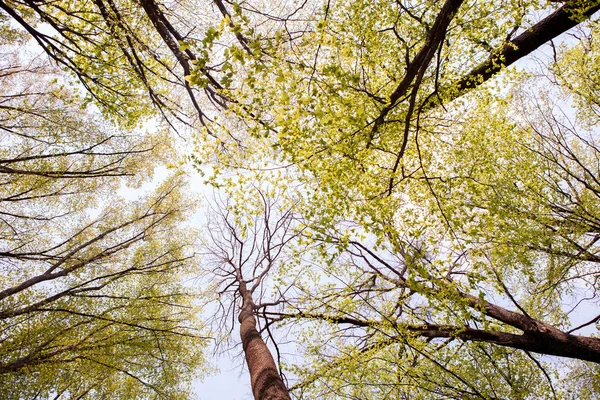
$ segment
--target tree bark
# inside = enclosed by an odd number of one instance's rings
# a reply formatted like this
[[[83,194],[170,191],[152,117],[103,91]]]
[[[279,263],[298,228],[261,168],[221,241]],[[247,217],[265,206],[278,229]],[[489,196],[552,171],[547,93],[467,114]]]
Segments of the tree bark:
[[[240,324],[240,334],[244,352],[250,375],[252,389],[255,400],[291,400],[288,391],[279,374],[273,358],[266,344],[257,329],[256,324],[256,320],[253,314],[255,306],[250,292],[247,288],[245,282],[239,281],[240,286],[239,291],[243,299],[243,304],[242,309],[238,317]]]
[[[477,342],[483,342],[546,355],[551,355],[582,360],[600,364],[600,339],[569,334],[552,327],[546,330],[516,334],[458,327],[433,325],[425,325],[416,327],[410,327],[409,330],[427,338],[454,338],[466,341]]]

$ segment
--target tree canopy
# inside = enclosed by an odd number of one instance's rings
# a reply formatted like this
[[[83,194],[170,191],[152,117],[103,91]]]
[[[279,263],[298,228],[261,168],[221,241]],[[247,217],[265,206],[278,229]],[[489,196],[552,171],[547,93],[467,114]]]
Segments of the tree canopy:
[[[179,278],[189,274],[193,259],[194,237],[176,232],[187,217],[192,202],[184,196],[185,180],[176,174],[153,192],[136,200],[126,201],[116,193],[123,186],[138,187],[152,175],[153,170],[173,148],[164,128],[152,133],[115,127],[90,106],[86,107],[79,91],[59,69],[42,56],[29,56],[20,38],[22,34],[13,31],[14,36],[4,35],[0,59],[0,298],[0,397],[8,399],[43,398],[179,398],[189,395],[188,384],[204,365],[205,332],[197,317],[198,303],[192,290],[182,285]],[[11,33],[11,25],[3,25]]]
[[[134,141],[127,135],[150,118],[161,119],[171,132],[192,133],[194,147],[189,156],[204,181],[223,191],[230,200],[219,203],[205,237],[204,273],[211,274],[228,318],[237,315],[256,399],[268,398],[285,384],[294,398],[598,398],[600,346],[596,311],[600,229],[599,94],[597,1],[307,1],[297,4],[261,1],[196,3],[191,1],[81,2],[0,0],[7,38],[15,30],[34,39],[56,65],[82,84],[83,98],[66,93],[59,82],[38,81],[53,97],[37,93],[9,96],[5,132],[12,135],[0,170],[8,177],[5,198],[27,201],[27,208],[6,201],[6,258],[27,264],[27,277],[14,271],[2,288],[9,316],[56,315],[69,326],[89,323],[88,334],[109,321],[139,329],[143,298],[128,298],[113,309],[104,300],[89,306],[79,292],[105,283],[115,301],[135,287],[160,289],[156,296],[180,296],[171,266],[187,270],[186,235],[171,235],[181,217],[176,178],[129,212],[110,208],[91,221],[60,225],[61,241],[52,235],[57,221],[87,212],[97,191],[114,190],[117,175],[145,174],[147,161],[164,158],[167,133]],[[107,129],[68,109],[91,101],[119,131],[107,136]],[[58,292],[38,293],[29,289],[62,271],[71,278]],[[261,335],[270,338],[279,353],[281,337],[292,338],[294,356],[271,355]],[[49,349],[2,364],[28,363],[36,369]],[[38,196],[50,197],[51,220],[40,223]],[[70,127],[66,144],[53,137],[55,121]],[[153,312],[162,313],[184,298],[153,305]],[[89,276],[87,265],[105,262],[120,270],[96,268]],[[89,357],[85,348],[81,359],[108,364],[110,359]],[[33,98],[42,111],[18,103]],[[31,246],[44,249],[36,259],[29,256]],[[170,358],[163,365],[181,365],[182,359]],[[20,341],[17,323],[9,339]],[[168,332],[187,338],[177,325]],[[90,320],[82,308],[98,310]],[[133,313],[118,319],[113,312]],[[112,286],[114,272],[122,281]],[[11,72],[5,79],[22,80]],[[270,379],[256,378],[266,370]]]

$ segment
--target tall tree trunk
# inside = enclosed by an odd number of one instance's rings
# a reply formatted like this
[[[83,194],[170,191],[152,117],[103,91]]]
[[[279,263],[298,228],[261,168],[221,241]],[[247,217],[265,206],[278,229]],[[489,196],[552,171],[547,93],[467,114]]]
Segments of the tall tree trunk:
[[[240,335],[251,379],[251,384],[253,393],[255,400],[290,400],[290,396],[286,387],[278,373],[276,365],[268,347],[260,335],[256,327],[256,320],[253,314],[254,304],[251,293],[247,288],[245,282],[239,280],[239,292],[243,299],[243,304],[242,309],[238,317],[240,324]]]

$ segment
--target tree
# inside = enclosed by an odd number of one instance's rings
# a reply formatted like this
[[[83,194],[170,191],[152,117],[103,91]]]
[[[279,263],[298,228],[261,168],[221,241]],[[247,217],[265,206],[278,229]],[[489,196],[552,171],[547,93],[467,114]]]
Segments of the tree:
[[[189,272],[193,261],[193,238],[182,234],[174,235],[191,205],[182,194],[185,184],[183,176],[173,176],[152,193],[135,201],[126,201],[114,193],[123,185],[137,186],[146,180],[170,148],[170,141],[161,128],[154,134],[116,128],[91,109],[83,106],[76,90],[69,88],[68,79],[42,57],[28,58],[20,45],[11,40],[3,48],[0,82],[0,181],[0,330],[0,392],[2,398],[180,398],[188,392],[187,384],[203,364],[204,331],[196,316],[196,300],[191,290],[180,283],[180,278]]]
[[[216,287],[222,312],[222,322],[237,314],[241,342],[250,375],[252,391],[255,399],[260,400],[290,399],[287,388],[277,369],[273,356],[257,328],[256,314],[266,307],[276,305],[278,300],[268,299],[265,290],[271,277],[289,258],[290,242],[297,238],[298,232],[294,227],[294,218],[291,207],[283,208],[282,200],[268,190],[253,188],[259,200],[237,206],[231,199],[215,201],[207,227],[204,260],[207,272],[212,278]]]

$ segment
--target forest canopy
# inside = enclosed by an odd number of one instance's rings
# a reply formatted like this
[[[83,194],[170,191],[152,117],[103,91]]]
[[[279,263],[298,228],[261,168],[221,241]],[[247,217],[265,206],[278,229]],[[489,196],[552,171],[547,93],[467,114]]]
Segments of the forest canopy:
[[[116,390],[118,398],[185,396],[184,384],[204,365],[208,332],[197,319],[208,318],[215,335],[240,343],[248,365],[254,398],[410,399],[597,398],[600,391],[597,293],[600,259],[600,71],[597,65],[600,2],[590,0],[548,1],[311,1],[178,2],[93,0],[89,2],[0,0],[2,35],[0,126],[2,141],[0,219],[2,250],[0,373],[4,377],[0,392],[18,399],[21,382],[35,382],[30,397],[101,397]],[[115,189],[149,180],[155,166],[167,164],[178,171],[144,199],[116,201]],[[196,186],[212,186],[215,194],[204,209],[206,228],[199,234],[184,223],[196,207],[183,175]],[[203,314],[195,306],[214,300],[215,313]],[[107,371],[125,381],[122,385],[107,377]],[[183,280],[198,275],[196,288]]]
[[[190,273],[193,262],[195,237],[180,232],[194,202],[185,194],[186,180],[178,173],[155,190],[136,199],[125,200],[118,192],[125,187],[138,187],[150,178],[155,167],[172,158],[173,142],[163,127],[151,132],[114,126],[91,105],[86,105],[81,92],[58,66],[27,48],[26,37],[3,17],[3,34],[0,55],[0,313],[0,397],[8,399],[59,398],[175,398],[189,394],[188,382],[203,369],[206,330],[197,318],[198,306],[195,291],[182,285],[180,278]]]

